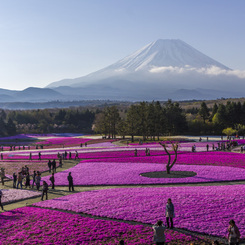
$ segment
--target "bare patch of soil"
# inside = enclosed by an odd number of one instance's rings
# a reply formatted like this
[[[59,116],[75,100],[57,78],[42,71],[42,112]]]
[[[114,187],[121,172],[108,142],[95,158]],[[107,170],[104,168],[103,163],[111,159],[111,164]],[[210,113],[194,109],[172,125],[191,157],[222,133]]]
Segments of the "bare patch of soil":
[[[141,173],[140,175],[144,177],[153,178],[185,178],[192,177],[197,175],[197,173],[192,171],[170,171],[170,174],[167,174],[166,171],[154,171],[156,172],[151,172]]]

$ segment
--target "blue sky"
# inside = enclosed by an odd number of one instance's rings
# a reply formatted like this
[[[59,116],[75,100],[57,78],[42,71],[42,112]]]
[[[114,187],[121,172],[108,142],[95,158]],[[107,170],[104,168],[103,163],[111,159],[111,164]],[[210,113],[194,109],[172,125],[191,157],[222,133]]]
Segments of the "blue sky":
[[[66,0],[42,0],[38,1],[28,0],[0,0],[0,88],[21,90],[31,86],[36,87],[44,87],[52,82],[67,78],[74,78],[86,75],[92,72],[105,67],[141,48],[147,44],[158,39],[180,39],[212,58],[233,69],[245,70],[245,14],[245,0],[207,0],[203,1],[191,0]]]

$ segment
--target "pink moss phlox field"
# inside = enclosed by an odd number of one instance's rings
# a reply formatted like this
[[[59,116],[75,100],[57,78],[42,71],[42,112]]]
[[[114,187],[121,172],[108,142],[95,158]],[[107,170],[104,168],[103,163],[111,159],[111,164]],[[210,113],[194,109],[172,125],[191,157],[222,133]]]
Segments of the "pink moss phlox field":
[[[159,219],[165,220],[165,206],[168,198],[171,198],[175,207],[175,214],[174,223],[176,227],[223,237],[226,236],[228,224],[230,219],[234,219],[240,230],[242,236],[245,236],[245,185],[230,185],[228,186],[194,186],[142,188],[124,188],[108,189],[84,192],[37,203],[35,205],[43,207],[48,207],[86,213],[93,215],[119,219],[139,221],[145,223],[153,223]]]
[[[151,244],[153,235],[152,228],[148,226],[130,224],[121,222],[83,217],[77,214],[66,213],[58,211],[29,207],[24,207],[0,214],[1,234],[0,236],[2,245],[13,244],[73,244],[118,244],[119,240],[123,239],[127,245],[131,245],[136,244],[140,245],[145,244]],[[181,243],[178,244],[186,245],[198,239],[188,235],[182,234],[176,231],[166,231],[166,238],[167,242],[173,241]]]
[[[201,152],[189,153],[179,152],[176,164],[182,164],[201,165],[224,166],[234,167],[245,168],[245,154],[236,153],[230,152]],[[153,156],[141,157],[141,155],[138,157],[127,157],[127,154],[123,157],[110,158],[106,159],[102,159],[86,160],[87,161],[100,162],[98,161],[109,162],[121,162],[130,163],[128,162],[135,163],[167,163],[168,159],[167,155],[156,151]],[[156,155],[159,154],[159,156]],[[124,153],[119,153],[122,154]]]
[[[194,165],[176,165],[171,169],[174,171],[192,171],[198,174],[194,177],[182,178],[151,178],[140,176],[142,173],[158,171],[165,171],[165,167],[163,164],[143,163],[121,163],[99,162],[82,162],[67,170],[55,174],[55,181],[56,185],[68,185],[67,177],[69,172],[71,172],[74,180],[74,185],[116,185],[139,184],[160,184],[183,183],[191,183],[214,182],[224,181],[241,180],[245,180],[245,169],[227,167]],[[51,176],[46,176],[41,179],[50,183],[49,178]]]
[[[2,202],[3,204],[15,201],[24,199],[33,197],[40,196],[41,194],[35,191],[16,189],[1,189],[3,194],[2,198]]]
[[[86,142],[90,141],[91,139],[86,138],[82,138],[66,137],[59,137],[57,138],[50,138],[43,141],[37,142],[35,143],[38,145],[63,145],[67,147],[67,146],[71,146],[83,144]]]

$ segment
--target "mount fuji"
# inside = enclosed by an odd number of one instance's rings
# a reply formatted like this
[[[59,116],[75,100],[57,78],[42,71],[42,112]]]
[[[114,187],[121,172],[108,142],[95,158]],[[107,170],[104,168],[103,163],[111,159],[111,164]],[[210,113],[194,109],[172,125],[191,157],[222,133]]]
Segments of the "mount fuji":
[[[73,98],[88,99],[106,99],[129,100],[164,100],[169,98],[174,100],[197,99],[215,99],[219,97],[241,97],[245,95],[240,90],[245,88],[245,76],[238,76],[233,70],[209,57],[182,41],[180,40],[160,39],[149,44],[132,54],[105,68],[89,74],[89,75],[73,79],[67,79],[51,83],[47,87],[68,97],[73,95]]]

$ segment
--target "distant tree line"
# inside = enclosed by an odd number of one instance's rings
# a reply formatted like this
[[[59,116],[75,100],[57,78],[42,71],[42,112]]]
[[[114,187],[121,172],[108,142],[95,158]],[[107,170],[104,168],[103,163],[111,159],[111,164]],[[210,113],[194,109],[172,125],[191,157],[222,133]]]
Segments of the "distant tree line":
[[[56,109],[20,110],[0,111],[0,135],[3,136],[14,135],[17,133],[54,133],[52,132],[60,133],[64,133],[68,132],[73,133],[92,133],[92,125],[95,118],[95,112],[82,108],[74,108],[72,109]]]
[[[113,138],[117,135],[130,135],[133,142],[135,136],[143,136],[143,140],[149,138],[154,140],[159,138],[161,136],[184,134],[199,135],[205,134],[212,135],[232,134],[245,135],[245,101],[242,105],[240,102],[231,102],[229,101],[225,104],[215,104],[209,108],[205,102],[201,102],[199,108],[195,107],[185,110],[181,108],[179,103],[173,102],[170,100],[165,103],[155,102],[142,102],[138,104],[134,104],[129,107],[124,114],[120,113],[116,106],[108,107],[95,115],[94,131],[105,135],[106,136]]]
[[[242,105],[241,102],[235,102],[227,101],[226,104],[218,104],[218,106],[215,102],[213,106],[208,108],[205,102],[202,102],[199,109],[195,108],[190,109],[186,111],[186,115],[188,123],[188,127],[189,131],[193,134],[222,134],[222,133],[226,134],[230,134],[245,135],[245,101]],[[233,129],[233,131],[227,130],[225,129]]]
[[[226,104],[214,104],[208,107],[203,100],[198,106],[183,110],[179,103],[170,101],[163,103],[157,101],[136,103],[129,105],[117,105],[98,107],[87,109],[83,107],[78,107],[62,109],[13,110],[0,110],[0,136],[14,135],[17,133],[64,133],[68,132],[73,133],[98,133],[110,138],[114,138],[118,135],[123,136],[130,135],[132,142],[136,136],[142,136],[144,140],[149,139],[155,140],[162,136],[185,134],[199,135],[206,134],[212,135],[231,134],[245,135],[245,103],[227,101]]]
[[[170,99],[166,104],[162,105],[158,102],[153,102],[149,103],[145,102],[142,102],[138,104],[132,105],[128,108],[124,114],[120,115],[120,113],[116,106],[108,107],[106,108],[96,115],[93,129],[96,133],[100,133],[106,136],[113,138],[118,134],[123,136],[127,135],[131,135],[131,140],[134,141],[134,136],[143,136],[143,140],[150,138],[154,140],[162,135],[170,135],[181,134],[187,130],[187,123],[185,115],[182,109],[180,108],[179,103],[173,103]]]

